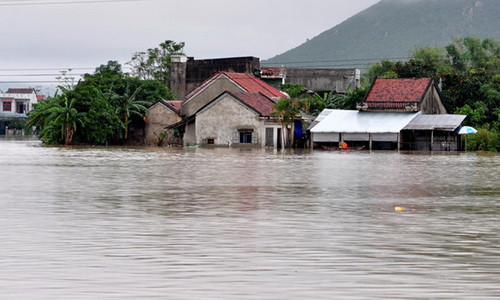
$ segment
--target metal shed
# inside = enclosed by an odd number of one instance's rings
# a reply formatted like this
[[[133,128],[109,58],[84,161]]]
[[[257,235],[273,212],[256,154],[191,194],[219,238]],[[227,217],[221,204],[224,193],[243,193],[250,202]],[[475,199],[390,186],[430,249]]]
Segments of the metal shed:
[[[401,132],[402,136],[402,148],[408,150],[421,150],[444,151],[456,151],[461,149],[461,138],[456,132],[467,115],[440,114],[442,115],[419,115],[412,120],[408,125],[403,128]]]

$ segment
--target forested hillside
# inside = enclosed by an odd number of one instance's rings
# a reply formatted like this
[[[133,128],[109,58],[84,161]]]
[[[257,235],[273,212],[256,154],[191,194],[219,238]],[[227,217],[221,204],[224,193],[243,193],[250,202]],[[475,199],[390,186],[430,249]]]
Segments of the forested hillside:
[[[443,46],[452,42],[452,36],[459,37],[471,36],[500,39],[500,0],[383,0],[325,32],[297,47],[263,62],[263,64],[274,64],[305,67],[314,66],[350,67],[365,66],[369,62],[388,58],[403,59],[409,56],[410,52],[418,47],[427,46]]]

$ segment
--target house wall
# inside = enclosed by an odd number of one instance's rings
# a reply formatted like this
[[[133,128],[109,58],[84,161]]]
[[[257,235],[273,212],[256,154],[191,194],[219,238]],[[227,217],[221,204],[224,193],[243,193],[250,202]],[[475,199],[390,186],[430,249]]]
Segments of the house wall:
[[[196,117],[196,144],[205,144],[207,139],[214,139],[215,145],[224,146],[239,144],[239,130],[244,129],[249,129],[253,130],[252,137],[254,141],[253,145],[258,146],[263,145],[265,137],[265,130],[262,123],[257,114],[229,95],[225,95],[203,110],[198,113]]]
[[[165,127],[181,121],[181,117],[176,113],[161,103],[157,103],[147,111],[146,115],[148,122],[145,129],[145,134],[144,143],[147,145],[156,145],[158,141],[157,135],[159,135],[165,131]],[[173,132],[170,132],[169,137],[173,137]]]
[[[0,112],[7,113],[16,113],[16,111],[18,103],[22,103],[26,104],[26,113],[32,110],[33,110],[33,104],[37,104],[38,100],[36,94],[34,93],[28,94],[6,93],[0,93]],[[2,100],[4,98],[13,99],[11,109],[10,111],[3,111],[3,107]]]
[[[244,91],[243,89],[227,78],[222,76],[216,80],[209,85],[203,90],[199,92],[196,96],[190,99],[189,101],[182,104],[181,111],[184,114],[188,117],[196,113],[196,112],[225,91],[234,92],[240,92]]]
[[[447,112],[442,102],[439,94],[437,90],[433,84],[432,86],[427,92],[421,104],[421,111],[425,114],[446,114]]]
[[[183,144],[184,146],[195,145],[197,144],[196,139],[196,123],[197,122],[193,121],[187,124],[186,125],[183,140]]]
[[[345,93],[350,86],[353,88],[360,86],[360,69],[327,69],[305,68],[287,68],[285,82],[292,84],[299,84],[313,91],[329,91],[334,90],[339,93]]]

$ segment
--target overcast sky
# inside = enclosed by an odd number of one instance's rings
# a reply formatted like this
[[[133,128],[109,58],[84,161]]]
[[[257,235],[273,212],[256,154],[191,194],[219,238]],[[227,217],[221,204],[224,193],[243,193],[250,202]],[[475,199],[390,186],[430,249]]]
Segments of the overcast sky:
[[[299,45],[374,4],[380,0],[186,0],[182,1],[160,0],[131,1],[125,0],[0,0],[0,82],[17,78],[4,76],[15,72],[4,69],[60,68],[94,68],[110,60],[117,60],[123,64],[129,60],[133,53],[155,47],[161,42],[167,39],[186,42],[185,53],[198,59],[240,56],[254,56],[267,59]]]

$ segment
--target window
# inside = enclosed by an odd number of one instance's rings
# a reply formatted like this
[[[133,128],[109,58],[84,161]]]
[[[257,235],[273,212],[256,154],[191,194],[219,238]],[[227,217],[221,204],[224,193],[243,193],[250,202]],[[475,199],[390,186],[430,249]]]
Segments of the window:
[[[11,111],[12,107],[12,105],[10,101],[4,101],[3,104],[3,111]]]
[[[207,140],[207,144],[211,145],[215,144],[215,139],[211,138],[210,138],[208,139]]]
[[[252,131],[244,130],[240,131],[239,130],[240,139],[240,143],[252,144]]]
[[[26,104],[22,102],[18,102],[17,105],[17,107],[16,112],[21,114],[26,113]]]

